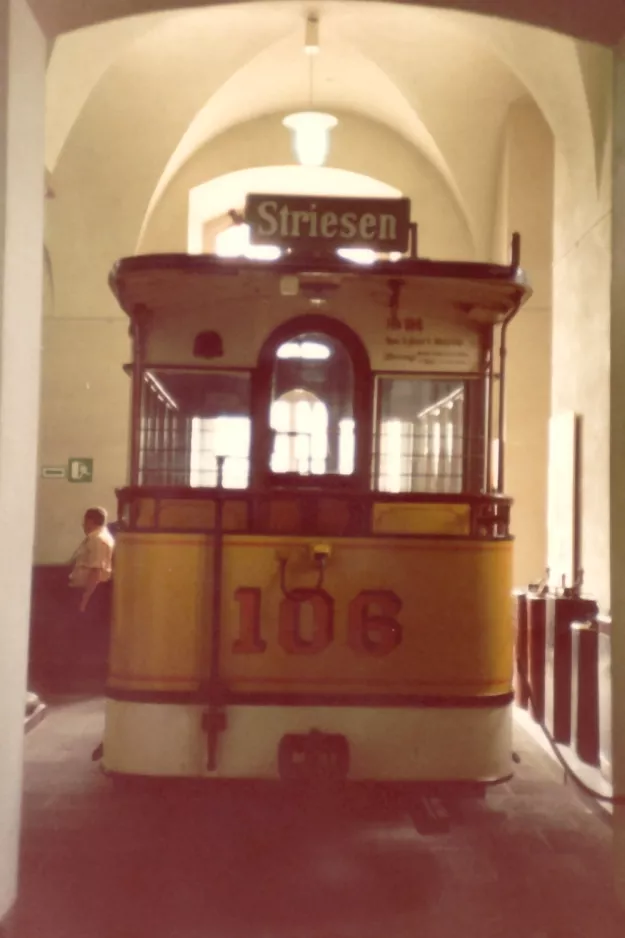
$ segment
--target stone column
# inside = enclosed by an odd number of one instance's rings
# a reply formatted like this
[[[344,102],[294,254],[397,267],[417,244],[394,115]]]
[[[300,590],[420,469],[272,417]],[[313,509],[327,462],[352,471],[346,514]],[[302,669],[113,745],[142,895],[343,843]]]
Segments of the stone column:
[[[611,417],[610,428],[610,569],[613,626],[612,635],[612,672],[613,714],[612,735],[613,781],[615,795],[625,796],[625,328],[625,49],[615,55],[613,116],[614,120],[612,224],[612,264],[610,398]],[[614,841],[616,886],[621,903],[625,906],[625,807],[615,807]]]
[[[10,911],[16,896],[29,615],[31,571],[34,529],[42,290],[44,177],[44,114],[46,42],[26,0],[0,0],[0,533],[0,923]]]

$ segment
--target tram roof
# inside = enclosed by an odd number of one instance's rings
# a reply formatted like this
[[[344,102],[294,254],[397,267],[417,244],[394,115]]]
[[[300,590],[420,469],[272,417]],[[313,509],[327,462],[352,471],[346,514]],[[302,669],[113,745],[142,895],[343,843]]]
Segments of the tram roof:
[[[470,319],[498,323],[522,306],[533,294],[526,273],[519,266],[469,262],[434,261],[428,259],[405,257],[392,261],[381,260],[365,266],[339,256],[322,258],[288,255],[276,260],[264,261],[241,258],[225,258],[214,255],[154,254],[125,257],[116,262],[109,276],[110,286],[123,310],[130,316],[140,308],[163,314],[196,307],[203,302],[212,279],[219,293],[224,292],[224,278],[237,278],[237,287],[245,295],[263,296],[285,277],[297,277],[303,291],[316,285],[337,288],[355,282],[391,288],[395,283],[401,288],[403,302],[415,298],[466,313]],[[227,291],[231,296],[232,288],[228,283]]]

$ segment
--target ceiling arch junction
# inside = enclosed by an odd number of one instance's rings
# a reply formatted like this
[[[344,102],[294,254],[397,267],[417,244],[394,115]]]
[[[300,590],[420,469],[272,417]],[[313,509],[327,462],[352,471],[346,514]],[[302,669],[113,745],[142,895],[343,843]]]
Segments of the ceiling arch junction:
[[[105,19],[129,9],[148,12],[58,36],[48,67],[46,162],[54,198],[47,204],[52,221],[101,238],[101,255],[109,260],[154,242],[154,232],[167,226],[162,207],[168,203],[172,229],[178,239],[189,220],[190,193],[195,191],[193,211],[216,217],[218,200],[198,199],[198,186],[249,168],[293,165],[288,136],[280,121],[287,112],[308,106],[308,81],[303,45],[305,17],[313,9],[320,15],[320,52],[315,64],[314,107],[340,116],[327,164],[333,169],[364,175],[412,196],[416,221],[420,211],[415,199],[436,198],[436,211],[451,213],[466,236],[466,255],[485,256],[489,250],[501,159],[501,130],[514,103],[529,95],[542,113],[567,161],[571,177],[598,180],[604,155],[608,120],[604,87],[610,60],[607,50],[529,25],[428,6],[347,0],[323,0],[313,6],[300,0],[227,4],[172,12],[159,3],[56,3],[46,0],[45,22],[50,29],[84,25],[78,17],[88,7]],[[56,263],[67,249],[58,240],[51,248]],[[508,0],[508,8],[520,12],[522,0]],[[173,208],[184,200],[184,224]],[[114,213],[114,226],[101,222]],[[73,263],[79,248],[74,237]]]

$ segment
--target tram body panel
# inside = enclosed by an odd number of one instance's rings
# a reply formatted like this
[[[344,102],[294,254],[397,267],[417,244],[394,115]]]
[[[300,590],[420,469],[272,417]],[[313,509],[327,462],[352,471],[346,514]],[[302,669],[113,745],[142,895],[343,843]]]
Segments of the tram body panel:
[[[136,775],[241,778],[319,777],[317,773],[376,781],[495,782],[511,774],[512,645],[510,501],[503,493],[503,433],[495,427],[496,413],[502,414],[504,357],[496,354],[495,329],[512,318],[531,292],[518,265],[518,238],[510,267],[430,261],[418,257],[414,232],[412,254],[362,267],[335,255],[337,244],[291,245],[276,263],[182,255],[140,256],[121,260],[111,273],[111,286],[130,320],[133,353],[129,484],[118,491],[118,533],[103,763],[110,772]],[[495,480],[493,442],[500,439]],[[497,341],[505,346],[505,325]]]
[[[511,630],[500,626],[510,622],[511,544],[468,542],[327,539],[324,543],[331,551],[321,589],[315,590],[316,571],[310,557],[319,539],[228,538],[224,545],[223,613],[225,640],[222,646],[222,675],[232,691],[310,693],[373,696],[399,694],[447,695],[453,697],[507,693],[511,688]],[[284,561],[286,585],[290,591],[301,590],[305,600],[299,604],[284,597],[280,583],[278,557]],[[254,636],[256,615],[260,626]]]
[[[205,579],[210,567],[212,554],[211,543],[206,537],[195,535],[143,535],[122,534],[117,538],[113,598],[113,616],[109,663],[109,687],[135,691],[195,691],[202,676],[202,650],[204,643],[206,599],[205,592],[212,585]]]
[[[349,742],[349,779],[353,781],[394,782],[495,782],[509,777],[512,772],[512,705],[469,707],[416,707],[234,705],[225,707],[226,731],[221,735],[216,770],[207,770],[206,743],[203,721],[206,707],[198,704],[135,702],[108,698],[106,705],[106,726],[104,744],[104,767],[108,772],[139,776],[242,779],[280,779],[278,751],[285,734],[308,734],[312,730],[345,736]]]
[[[220,677],[228,695],[291,693],[365,698],[405,695],[457,698],[507,694],[511,689],[512,647],[510,607],[512,542],[508,541],[373,539],[325,538],[322,547],[330,551],[321,587],[314,588],[318,575],[312,556],[320,539],[230,535],[224,538],[221,590]],[[213,603],[212,536],[153,534],[120,536],[109,687],[118,690],[195,690],[209,677]],[[283,587],[296,596],[287,599]]]

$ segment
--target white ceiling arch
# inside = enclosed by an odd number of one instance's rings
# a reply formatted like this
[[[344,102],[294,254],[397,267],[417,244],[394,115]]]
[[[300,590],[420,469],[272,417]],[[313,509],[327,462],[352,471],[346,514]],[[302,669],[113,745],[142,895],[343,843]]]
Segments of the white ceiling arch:
[[[370,120],[385,125],[400,135],[426,157],[445,181],[472,229],[475,223],[448,160],[419,114],[418,110],[379,63],[363,53],[355,44],[350,33],[354,12],[359,12],[352,3],[326,3],[322,29],[322,51],[316,63],[314,89],[314,107],[365,115]],[[210,140],[234,126],[271,113],[278,115],[306,105],[308,100],[307,63],[302,53],[303,16],[288,35],[269,45],[229,77],[197,113],[169,159],[148,206],[146,220],[173,177],[190,157]],[[431,44],[433,37],[441,27],[441,18],[421,9],[417,15],[422,27],[417,44]],[[361,13],[370,14],[374,12],[389,16],[389,7],[368,3]],[[517,84],[508,95],[506,102],[524,90]],[[500,87],[506,83],[502,68],[498,77]]]
[[[308,100],[307,60],[302,54],[303,31],[297,28],[287,36],[266,47],[231,76],[211,97],[190,123],[163,175],[162,182],[164,187],[187,159],[209,140],[238,123],[268,114],[301,107]],[[426,156],[452,186],[452,176],[439,147],[410,102],[380,65],[364,54],[348,39],[333,32],[334,21],[324,22],[324,36],[322,52],[315,63],[314,107],[322,110],[336,108],[364,114],[370,119],[384,123],[403,136]]]
[[[53,171],[65,142],[88,99],[105,74],[115,63],[131,43],[171,17],[173,13],[162,13],[149,15],[135,16],[100,24],[97,28],[87,28],[79,32],[59,36],[54,43],[47,67],[46,94],[46,165],[49,171]]]
[[[88,278],[103,280],[109,264],[119,255],[135,251],[155,209],[196,154],[218,146],[221,137],[240,129],[237,161],[213,167],[218,175],[248,166],[288,163],[288,136],[279,123],[285,110],[306,105],[301,35],[309,4],[303,0],[257,0],[248,3],[212,5],[109,24],[98,40],[98,27],[62,38],[50,61],[48,151],[55,166],[52,181],[57,197],[48,205],[51,228],[56,230],[51,251],[55,263],[81,274],[59,290],[59,307],[89,304]],[[409,4],[356,0],[325,0],[320,4],[322,53],[319,58],[315,103],[345,115],[344,124],[354,128],[353,143],[343,141],[339,169],[366,172],[393,184],[380,168],[391,133],[412,149],[417,173],[425,159],[444,182],[466,222],[476,257],[489,257],[493,219],[497,210],[497,178],[501,163],[501,131],[510,106],[529,91],[549,121],[559,144],[573,164],[596,167],[596,141],[601,129],[599,106],[593,119],[593,62],[582,62],[574,40],[510,22]],[[246,163],[247,152],[261,147],[272,117],[274,149]],[[82,82],[81,63],[85,66],[86,90],[67,91]],[[369,162],[365,168],[357,147],[366,148]],[[599,60],[604,63],[609,54],[599,49]]]
[[[411,199],[414,220],[418,222],[428,217],[424,246],[436,256],[459,250],[458,257],[469,259],[483,255],[483,247],[477,243],[466,216],[442,177],[424,156],[388,127],[375,123],[360,115],[338,111],[339,125],[333,132],[328,167],[355,173],[382,181]],[[215,138],[193,154],[171,181],[145,220],[135,250],[139,253],[176,249],[186,238],[189,192],[206,182],[233,172],[278,165],[294,165],[289,138],[281,124],[280,115],[269,115],[236,126]],[[440,235],[444,228],[456,232],[449,244],[442,243]]]

